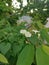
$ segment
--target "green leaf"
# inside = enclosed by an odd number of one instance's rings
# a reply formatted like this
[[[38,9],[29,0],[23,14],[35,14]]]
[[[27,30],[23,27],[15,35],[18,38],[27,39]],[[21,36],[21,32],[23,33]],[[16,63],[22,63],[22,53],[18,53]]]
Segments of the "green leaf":
[[[1,53],[5,54],[10,50],[11,46],[11,44],[9,43],[4,43],[6,42],[0,44],[0,49]]]
[[[22,51],[19,56],[18,59],[17,64],[15,65],[31,65],[33,61],[34,57],[34,47],[31,45],[27,45]]]
[[[42,39],[47,41],[49,44],[49,35],[46,29],[43,29],[40,31]]]
[[[39,47],[39,48],[36,49],[36,59],[37,65],[49,65],[49,55],[48,55],[42,50],[43,49]]]
[[[15,43],[13,45],[13,53],[15,57],[17,53],[18,54],[22,48],[23,46],[23,44],[19,44],[19,45]]]
[[[35,34],[30,38],[29,39],[32,44],[36,44],[38,40],[37,34],[36,36]]]
[[[49,46],[47,46],[43,44],[42,47],[43,51],[49,55]]]
[[[43,29],[44,28],[43,24],[39,21],[37,23],[36,21],[36,25],[39,29]]]
[[[4,63],[8,63],[8,62],[5,56],[0,53],[0,62]]]

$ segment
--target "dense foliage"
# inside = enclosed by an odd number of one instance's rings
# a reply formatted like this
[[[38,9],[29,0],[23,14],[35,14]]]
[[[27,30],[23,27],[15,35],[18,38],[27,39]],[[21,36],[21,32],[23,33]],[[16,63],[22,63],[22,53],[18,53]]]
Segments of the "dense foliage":
[[[49,0],[27,0],[28,2],[27,6],[23,7],[22,5],[22,1],[21,0],[17,0],[21,3],[20,8],[21,9],[14,8],[12,5],[12,0],[0,0],[0,65],[31,65],[35,64],[36,65],[49,65],[49,32],[48,34],[49,30],[49,29],[45,28],[44,23],[45,25],[47,17],[49,17]],[[32,24],[31,22],[29,27],[28,27],[24,25],[29,23],[25,23],[23,22],[19,24],[17,24],[17,20],[20,19],[18,18],[24,15],[28,15],[32,17]],[[30,10],[33,9],[33,11],[31,14]],[[44,10],[42,9],[48,9],[46,10],[42,11]],[[8,7],[7,5],[8,3]],[[46,4],[46,8],[45,6]]]

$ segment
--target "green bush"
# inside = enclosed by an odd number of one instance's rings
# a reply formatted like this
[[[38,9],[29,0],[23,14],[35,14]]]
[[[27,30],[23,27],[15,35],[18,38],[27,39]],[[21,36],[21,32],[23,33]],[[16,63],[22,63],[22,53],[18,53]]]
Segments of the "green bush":
[[[49,17],[49,0],[45,1],[47,0],[41,0],[43,1],[39,0],[30,0],[30,3],[29,0],[27,0],[28,4],[27,6],[23,7],[22,7],[22,3],[21,0],[17,0],[21,3],[21,5],[20,9],[16,9],[12,6],[12,2],[11,1],[13,0],[0,0],[0,65],[49,65],[49,36],[48,31],[49,33],[49,28],[45,28],[44,25],[46,22],[46,18]],[[20,19],[18,18],[24,15],[28,15],[32,17],[32,23],[28,25],[31,25],[27,27],[28,26],[25,26],[26,23],[17,24],[17,20]],[[43,8],[47,8],[47,11],[43,11]],[[34,12],[32,13],[31,14],[30,11],[32,8]],[[7,2],[8,6],[6,6],[6,4]],[[13,13],[13,11],[14,9],[15,13]],[[46,3],[43,2],[47,1],[46,2]],[[44,6],[47,5],[47,7]],[[37,10],[38,8],[38,12]],[[29,13],[27,13],[28,11]],[[23,8],[23,11],[22,9]]]
[[[11,26],[9,22],[8,24],[7,19],[6,22],[4,18],[3,20],[0,21],[1,25],[0,23],[0,62],[4,63],[6,65],[6,64],[13,65],[31,65],[33,62],[35,65],[38,64],[36,65],[43,64],[41,65],[45,64],[46,65],[48,63],[49,65],[49,36],[48,31],[44,26],[44,25],[39,22],[38,24],[38,22],[34,22],[32,23],[30,28],[27,28],[25,25],[25,23],[21,23],[20,25],[15,25]]]

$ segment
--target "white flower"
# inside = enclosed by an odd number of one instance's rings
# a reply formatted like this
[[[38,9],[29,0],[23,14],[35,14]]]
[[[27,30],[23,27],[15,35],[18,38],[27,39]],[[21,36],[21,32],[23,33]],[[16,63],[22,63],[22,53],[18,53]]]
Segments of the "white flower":
[[[33,13],[33,9],[32,8],[30,12]]]
[[[45,0],[44,3],[47,3],[47,0]]]
[[[47,9],[43,9],[43,11],[47,11]]]
[[[25,35],[25,37],[31,37],[31,33],[25,30],[26,29],[21,29],[23,30],[20,30],[20,33]]]
[[[38,37],[39,39],[40,35],[38,32]]]
[[[13,10],[13,13],[15,13],[15,10]]]
[[[21,3],[16,0],[12,0],[12,6],[15,8],[20,9],[20,7]]]
[[[27,4],[27,0],[22,0],[23,3],[22,4],[23,7],[27,6],[28,2]]]
[[[19,33],[25,34],[27,31],[24,29],[23,29],[19,31],[21,32]]]
[[[26,32],[25,35],[27,37],[31,37],[31,33],[30,32]]]
[[[32,30],[35,34],[39,32],[38,30]]]
[[[8,6],[8,3],[6,3],[6,6]]]
[[[35,7],[35,11],[38,11],[37,7],[36,9]]]

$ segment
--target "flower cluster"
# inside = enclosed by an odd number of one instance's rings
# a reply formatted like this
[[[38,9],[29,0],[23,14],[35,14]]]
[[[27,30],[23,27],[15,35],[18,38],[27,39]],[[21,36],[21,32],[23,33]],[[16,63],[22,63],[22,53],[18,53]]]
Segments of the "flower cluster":
[[[20,32],[22,34],[26,36],[24,37],[31,37],[31,33],[24,29],[21,29]],[[38,33],[38,39],[40,37],[40,33],[39,32],[41,31],[36,30],[32,30],[32,32],[36,33],[34,34]]]
[[[25,35],[25,37],[31,37],[31,33],[24,29],[20,30],[20,33]]]

